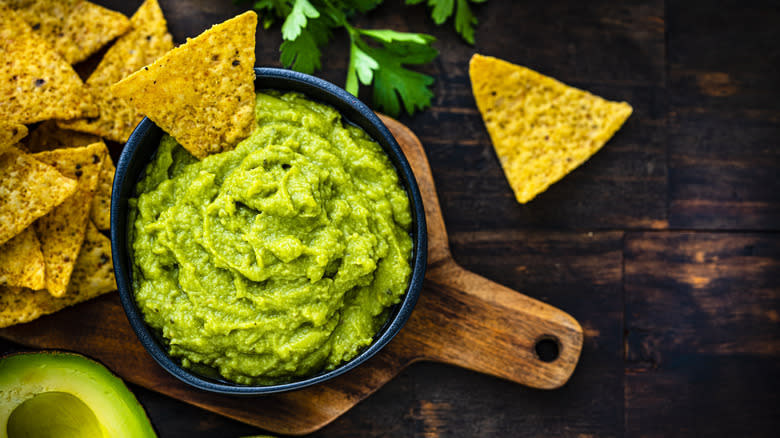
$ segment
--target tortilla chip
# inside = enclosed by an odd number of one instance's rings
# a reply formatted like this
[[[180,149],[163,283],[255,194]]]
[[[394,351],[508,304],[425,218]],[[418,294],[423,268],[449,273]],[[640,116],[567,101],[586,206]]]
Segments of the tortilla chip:
[[[0,64],[0,120],[17,122],[24,124],[55,118],[66,119],[80,117],[95,117],[98,110],[82,81],[68,63],[64,60],[39,37],[32,30],[14,11],[0,3],[0,51],[3,55]]]
[[[232,148],[242,139],[249,135],[254,124],[254,80],[256,13],[249,11],[215,26],[193,39],[171,51],[151,65],[129,76],[112,87],[112,92],[117,96],[123,97],[173,137],[186,149],[200,160],[208,155]]]
[[[84,288],[75,290],[60,298],[53,297],[45,290],[33,290],[26,288],[4,286],[0,285],[0,328],[31,321],[41,316],[53,313],[65,308],[93,298],[101,294]]]
[[[101,47],[130,29],[130,21],[125,15],[105,8],[84,0],[5,0],[32,28],[35,33],[43,39],[63,57],[70,64],[74,64],[87,58],[92,54],[98,51]]]
[[[54,312],[59,309],[58,303],[69,299],[56,299],[52,297],[44,290],[34,291],[30,289],[21,287],[13,287],[0,285],[0,328],[31,321],[42,315]]]
[[[128,104],[125,99],[115,97],[109,87],[144,66],[153,62],[173,47],[172,38],[167,29],[166,21],[156,0],[146,0],[131,18],[132,30],[120,37],[106,53],[98,66],[88,79],[86,83],[100,110],[100,117],[58,122],[59,127],[93,134],[122,143],[126,142],[130,134],[143,117],[139,112]]]
[[[35,220],[48,213],[76,192],[78,182],[61,174],[58,170],[27,155],[15,148],[11,149],[0,155],[0,244],[4,243],[32,224]]]
[[[587,160],[601,148],[622,125],[632,112],[632,107],[626,102],[611,102],[587,92],[569,86],[527,68],[494,58],[476,54],[471,58],[469,72],[475,99],[501,164],[518,202],[526,203]]]
[[[40,123],[35,129],[34,128],[22,142],[26,150],[32,153],[70,147],[77,147],[84,146],[101,141],[100,137],[93,135],[70,130],[63,129],[58,127],[55,121],[51,120]]]
[[[28,227],[19,234],[0,246],[0,285],[27,287],[35,290],[44,288],[45,283],[45,269],[43,256],[40,243],[33,227]]]
[[[33,157],[58,169],[63,174],[78,180],[77,192],[35,223],[35,228],[40,240],[46,267],[46,289],[54,296],[59,297],[64,295],[78,255],[83,242],[90,209],[103,159],[107,153],[106,145],[101,142],[84,147],[60,149],[37,153]]]
[[[91,221],[89,221],[84,242],[75,265],[68,288],[68,295],[77,293],[91,297],[117,289],[114,274],[110,239],[101,233]]]
[[[109,239],[98,231],[93,224],[88,223],[84,243],[79,253],[71,278],[67,293],[61,298],[54,297],[45,290],[36,290],[20,287],[12,287],[0,285],[0,327],[5,327],[19,323],[29,322],[43,315],[53,313],[67,307],[96,297],[116,289],[116,284],[113,272],[113,264]]]
[[[28,130],[26,126],[21,124],[0,122],[0,153],[2,153],[18,142],[28,134]]]
[[[99,230],[108,230],[110,227],[110,206],[113,182],[115,171],[115,167],[110,156],[106,154],[99,176],[97,185],[91,207],[90,217]]]

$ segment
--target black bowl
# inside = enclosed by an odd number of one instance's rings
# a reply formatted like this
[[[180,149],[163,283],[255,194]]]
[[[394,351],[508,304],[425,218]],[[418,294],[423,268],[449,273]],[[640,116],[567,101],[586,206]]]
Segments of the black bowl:
[[[425,215],[419,190],[409,164],[396,141],[387,128],[369,108],[348,92],[322,79],[288,70],[271,68],[256,68],[255,89],[272,89],[301,92],[311,99],[325,103],[337,109],[346,120],[362,128],[380,144],[391,160],[409,197],[413,220],[412,232],[413,246],[411,280],[402,301],[391,309],[389,319],[375,336],[374,341],[357,356],[333,370],[288,383],[264,386],[242,385],[218,378],[202,375],[182,367],[179,361],[169,356],[163,339],[146,324],[137,306],[132,289],[130,251],[128,243],[128,199],[135,196],[135,187],[158,148],[163,131],[146,117],[142,120],[131,135],[117,163],[111,203],[111,240],[115,274],[122,304],[131,325],[143,345],[157,363],[178,379],[199,389],[217,393],[251,395],[268,394],[299,389],[325,381],[349,371],[373,356],[397,334],[409,317],[420,293],[426,268],[427,244]]]

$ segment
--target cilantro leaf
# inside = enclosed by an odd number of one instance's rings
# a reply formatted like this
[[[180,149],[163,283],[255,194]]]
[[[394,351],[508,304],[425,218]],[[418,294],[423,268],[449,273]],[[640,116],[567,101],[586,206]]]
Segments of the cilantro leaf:
[[[408,42],[426,46],[435,41],[434,37],[424,34],[403,32],[399,32],[387,29],[379,30],[374,30],[358,29],[359,33],[373,38],[384,43],[391,43],[396,41],[401,42]]]
[[[331,36],[331,28],[334,24],[325,17],[321,17],[316,19],[309,19],[305,28],[302,28],[298,37],[293,40],[284,40],[280,47],[280,60],[283,65],[288,68],[292,68],[297,71],[309,74],[313,73],[321,68],[321,47],[325,45],[329,40]]]
[[[353,46],[356,46],[361,58],[354,62],[356,73],[362,84],[368,85],[373,78],[373,100],[375,105],[388,114],[395,117],[401,112],[401,104],[406,112],[411,115],[418,110],[422,110],[430,105],[433,94],[429,87],[435,82],[432,77],[406,68],[405,65],[417,65],[430,62],[438,55],[438,51],[429,45],[436,39],[429,35],[405,33],[388,30],[365,30],[355,29],[357,35],[353,39]],[[380,46],[370,45],[360,36],[366,36],[381,44]],[[374,62],[367,62],[369,58]]]
[[[432,18],[437,25],[443,24],[452,14],[454,6],[454,0],[437,0],[435,1],[429,1],[429,6],[433,6],[431,13]]]
[[[412,116],[417,110],[422,110],[430,106],[433,93],[429,88],[435,80],[431,76],[403,68],[400,63],[393,65],[386,65],[375,73],[373,92],[373,101],[381,110],[396,118],[400,112],[400,100],[403,104],[406,112]],[[389,60],[376,53],[375,57],[384,63]]]
[[[370,85],[373,79],[373,72],[379,68],[377,61],[360,48],[358,44],[352,43],[350,50],[350,59],[347,73],[347,77],[345,86],[345,90],[354,95],[357,96],[359,92],[359,87],[358,80],[365,85]]]
[[[264,29],[268,29],[276,19],[280,19],[289,15],[292,9],[292,0],[257,0],[252,7],[259,12],[261,16],[261,21]]]
[[[295,40],[301,33],[302,29],[306,27],[309,18],[315,19],[319,17],[320,15],[319,11],[307,0],[295,0],[294,6],[282,25],[282,31],[283,39],[290,41]]]
[[[362,13],[367,12],[375,8],[385,0],[342,0],[336,3],[341,3],[343,9],[351,11],[356,11]]]
[[[464,40],[470,44],[474,45],[474,36],[475,28],[478,22],[477,18],[474,16],[469,7],[468,0],[458,0],[458,5],[455,20],[455,29],[461,35]]]
[[[483,3],[488,0],[457,0],[457,4],[454,0],[427,0],[427,5],[432,8],[431,13],[431,17],[436,24],[440,25],[447,21],[455,10],[455,29],[466,42],[473,45],[475,28],[478,22],[477,18],[474,16],[470,8],[469,3]],[[406,0],[406,4],[417,4],[421,3],[425,0]],[[455,9],[456,3],[458,8]]]

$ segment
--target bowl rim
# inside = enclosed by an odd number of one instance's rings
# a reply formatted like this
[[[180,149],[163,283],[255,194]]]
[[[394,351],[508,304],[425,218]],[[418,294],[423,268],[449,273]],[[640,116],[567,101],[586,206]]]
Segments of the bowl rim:
[[[348,372],[367,361],[385,346],[400,330],[408,319],[419,297],[427,265],[427,230],[422,198],[415,178],[407,159],[390,131],[371,109],[354,96],[343,89],[321,78],[285,69],[265,67],[255,67],[255,89],[276,87],[257,87],[258,82],[265,80],[275,83],[285,83],[289,91],[307,90],[329,98],[325,103],[336,108],[347,120],[365,130],[380,145],[391,160],[410,201],[413,223],[411,232],[413,244],[410,281],[405,293],[395,312],[375,336],[372,343],[351,360],[330,371],[322,372],[300,380],[274,385],[246,385],[213,380],[186,369],[168,355],[145,322],[135,300],[130,281],[131,274],[128,231],[130,225],[127,216],[127,204],[134,191],[137,180],[128,181],[129,167],[139,148],[146,140],[150,133],[161,129],[145,116],[131,134],[123,149],[116,166],[110,209],[110,233],[114,270],[122,306],[133,330],[146,350],[159,365],[179,380],[196,388],[215,393],[233,395],[263,395],[290,391],[307,387],[326,381]],[[302,91],[310,99],[323,101],[308,95],[307,91]],[[148,164],[150,156],[144,159]]]

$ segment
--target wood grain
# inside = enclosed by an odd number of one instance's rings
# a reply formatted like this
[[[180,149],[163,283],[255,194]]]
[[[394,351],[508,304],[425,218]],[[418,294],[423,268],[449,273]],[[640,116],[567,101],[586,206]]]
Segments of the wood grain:
[[[736,1],[724,2],[716,7],[700,0],[684,4],[671,1],[669,8],[669,150],[669,169],[670,181],[669,219],[671,227],[691,229],[754,230],[777,230],[780,223],[780,150],[778,140],[780,133],[780,83],[777,73],[780,69],[780,47],[774,43],[780,36],[777,25],[780,15],[776,2],[755,2],[751,7]],[[716,43],[711,35],[718,35],[718,41],[730,41],[723,44]]]
[[[626,369],[626,433],[633,436],[668,436],[668,423],[678,425],[680,435],[721,436],[757,436],[780,427],[776,409],[780,402],[780,329],[780,236],[754,233],[659,232],[655,233],[629,233],[626,237],[625,272],[626,307],[628,319],[625,353]]]
[[[42,348],[69,349],[92,356],[129,381],[223,415],[276,432],[295,435],[313,432],[331,422],[392,379],[404,368],[415,361],[426,360],[448,363],[541,389],[557,389],[569,379],[578,361],[583,342],[582,330],[576,320],[562,311],[509,289],[459,267],[451,256],[433,181],[424,151],[416,136],[397,121],[383,116],[385,122],[396,137],[413,167],[424,201],[429,233],[429,265],[422,293],[415,310],[404,328],[388,346],[365,364],[328,382],[298,391],[251,399],[218,395],[192,389],[169,375],[152,360],[134,336],[115,295],[92,301],[31,323],[0,330],[0,335],[15,342]],[[536,343],[544,339],[551,340],[558,345],[558,358],[544,362],[537,353]]]

